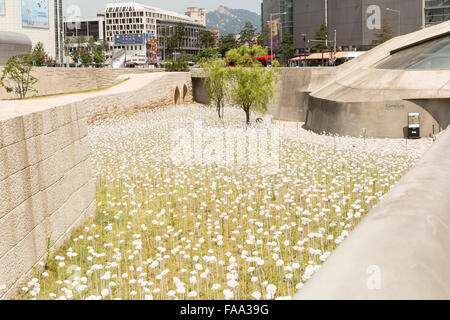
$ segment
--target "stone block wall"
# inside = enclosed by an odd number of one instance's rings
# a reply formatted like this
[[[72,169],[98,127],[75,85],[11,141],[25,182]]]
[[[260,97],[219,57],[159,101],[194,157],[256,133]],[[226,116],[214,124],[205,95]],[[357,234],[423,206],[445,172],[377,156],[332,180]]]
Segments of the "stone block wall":
[[[131,113],[142,110],[151,109],[176,104],[190,103],[193,102],[193,95],[192,82],[190,73],[176,72],[161,73],[153,82],[142,88],[115,94],[98,96],[84,100],[87,115],[89,120],[94,120],[115,115],[121,115]]]
[[[162,106],[192,102],[192,83],[190,73],[160,73],[149,75],[134,75],[135,78],[108,90],[84,94],[18,101],[0,101],[0,285],[6,285],[7,290],[0,293],[0,299],[8,299],[14,297],[24,281],[29,280],[33,267],[46,258],[48,239],[52,250],[61,246],[86,219],[95,213],[95,178],[91,164],[88,131],[88,122],[96,119],[126,114]]]
[[[17,289],[30,274],[34,265],[45,259],[49,238],[52,249],[59,246],[70,236],[72,230],[80,225],[86,218],[95,212],[95,185],[91,165],[87,126],[87,117],[83,104],[78,102],[10,118],[4,115],[0,119],[0,285],[6,285],[9,290],[0,293],[0,298],[11,298],[16,294]]]

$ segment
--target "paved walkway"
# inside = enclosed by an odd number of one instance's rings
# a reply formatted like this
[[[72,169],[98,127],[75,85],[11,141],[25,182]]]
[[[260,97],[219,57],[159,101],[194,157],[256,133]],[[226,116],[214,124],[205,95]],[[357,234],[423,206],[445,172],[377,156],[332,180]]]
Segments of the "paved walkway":
[[[150,83],[164,77],[165,73],[161,72],[162,73],[154,73],[136,74],[122,75],[117,78],[118,81],[125,79],[129,77],[130,79],[120,84],[108,89],[92,92],[54,96],[46,98],[41,98],[21,100],[4,100],[0,101],[0,121],[47,109],[61,105],[64,105],[83,100],[100,96],[120,94],[121,93],[138,90],[144,87]]]

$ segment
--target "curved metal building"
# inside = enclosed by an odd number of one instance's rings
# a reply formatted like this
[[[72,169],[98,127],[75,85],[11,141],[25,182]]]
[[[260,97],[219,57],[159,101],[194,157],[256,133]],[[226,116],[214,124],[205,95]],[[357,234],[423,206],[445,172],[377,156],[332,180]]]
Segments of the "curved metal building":
[[[29,37],[24,34],[6,31],[0,31],[0,66],[5,65],[8,59],[13,56],[19,54],[30,53],[32,48],[32,42]]]

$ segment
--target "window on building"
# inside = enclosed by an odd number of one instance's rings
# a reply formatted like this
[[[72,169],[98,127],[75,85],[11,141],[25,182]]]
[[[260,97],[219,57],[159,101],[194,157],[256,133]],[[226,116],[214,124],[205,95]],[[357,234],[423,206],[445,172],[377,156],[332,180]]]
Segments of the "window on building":
[[[438,39],[432,40],[394,53],[385,60],[380,63],[376,68],[381,69],[408,69],[412,70],[429,69],[450,69],[450,36],[446,36]]]

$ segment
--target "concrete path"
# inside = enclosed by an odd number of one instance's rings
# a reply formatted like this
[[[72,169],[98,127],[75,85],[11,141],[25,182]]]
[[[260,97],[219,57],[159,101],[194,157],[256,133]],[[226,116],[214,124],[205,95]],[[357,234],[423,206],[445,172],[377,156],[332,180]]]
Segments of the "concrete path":
[[[159,73],[133,74],[119,76],[116,81],[120,81],[129,77],[130,79],[122,83],[111,88],[99,91],[75,94],[70,94],[41,98],[21,100],[6,100],[0,101],[0,121],[47,109],[50,108],[75,102],[95,97],[113,95],[138,90],[145,87],[150,83],[158,80],[164,77],[166,73]]]

